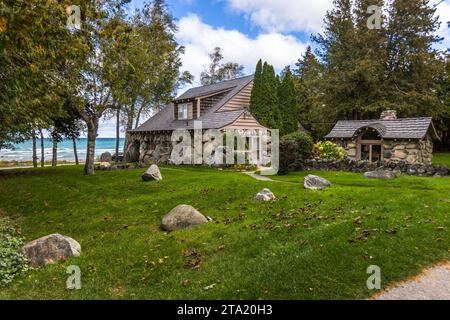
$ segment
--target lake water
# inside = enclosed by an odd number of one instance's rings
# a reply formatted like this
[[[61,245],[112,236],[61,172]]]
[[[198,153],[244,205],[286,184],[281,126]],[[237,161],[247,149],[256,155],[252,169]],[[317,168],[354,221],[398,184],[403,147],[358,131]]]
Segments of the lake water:
[[[32,139],[19,144],[15,144],[13,148],[9,149],[0,149],[0,161],[9,161],[13,160],[26,161],[32,161]],[[101,155],[104,152],[109,152],[114,155],[115,149],[116,138],[98,138],[96,141],[96,146],[95,153],[96,157]],[[59,143],[58,144],[58,160],[74,161],[73,142],[66,139]],[[79,160],[84,161],[86,157],[87,139],[85,138],[80,138],[77,142],[77,148]],[[51,139],[44,139],[45,161],[51,161],[52,155],[52,143]],[[40,138],[37,141],[37,154],[39,158],[41,153],[40,146]],[[123,152],[124,138],[120,138],[120,143],[119,152]]]

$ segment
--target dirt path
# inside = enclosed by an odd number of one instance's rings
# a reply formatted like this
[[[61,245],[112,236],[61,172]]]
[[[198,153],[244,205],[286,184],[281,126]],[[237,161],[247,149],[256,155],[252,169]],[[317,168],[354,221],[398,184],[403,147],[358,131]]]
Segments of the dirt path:
[[[372,298],[376,300],[450,300],[450,260],[449,262],[427,269],[416,277],[395,285]]]

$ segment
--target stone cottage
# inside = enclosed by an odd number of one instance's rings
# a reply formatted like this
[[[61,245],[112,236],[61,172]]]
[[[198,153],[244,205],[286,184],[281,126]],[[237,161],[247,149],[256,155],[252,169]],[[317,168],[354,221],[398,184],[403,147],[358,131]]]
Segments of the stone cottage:
[[[360,120],[338,121],[334,128],[325,138],[344,148],[349,159],[360,161],[376,162],[381,161],[388,162],[392,161],[397,162],[403,161],[409,164],[417,164],[428,165],[432,164],[433,143],[433,139],[439,139],[432,122],[432,118],[427,117],[419,118],[398,118],[395,110],[386,110],[382,114],[379,120]]]
[[[188,130],[193,136],[194,122],[202,120],[202,130],[215,129],[222,131],[232,129],[247,131],[269,130],[257,122],[249,111],[251,94],[254,76],[252,75],[215,84],[189,89],[136,129],[127,132],[127,144],[125,148],[125,161],[145,163],[165,163],[170,162],[170,157],[173,149],[172,134],[174,130],[183,129]],[[254,143],[262,144],[261,139]]]

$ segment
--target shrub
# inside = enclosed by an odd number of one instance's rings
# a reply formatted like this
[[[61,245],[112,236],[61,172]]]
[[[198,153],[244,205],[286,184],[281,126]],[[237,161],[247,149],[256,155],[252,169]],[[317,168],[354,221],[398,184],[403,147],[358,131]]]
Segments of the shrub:
[[[318,158],[325,159],[344,160],[346,156],[345,150],[344,149],[329,141],[322,141],[317,143],[316,143],[313,148],[313,155]]]
[[[282,175],[292,171],[303,170],[303,162],[311,157],[313,141],[311,137],[307,133],[303,132],[295,132],[282,137],[280,140],[280,161],[279,174]]]
[[[298,151],[301,155],[304,161],[305,160],[310,159],[312,154],[313,140],[309,134],[305,132],[299,131],[283,136],[282,139],[293,139],[297,142],[298,146]]]
[[[23,239],[18,233],[9,219],[5,218],[0,218],[0,287],[6,286],[9,283],[16,277],[24,273],[29,269],[27,260],[21,249],[23,245]]]

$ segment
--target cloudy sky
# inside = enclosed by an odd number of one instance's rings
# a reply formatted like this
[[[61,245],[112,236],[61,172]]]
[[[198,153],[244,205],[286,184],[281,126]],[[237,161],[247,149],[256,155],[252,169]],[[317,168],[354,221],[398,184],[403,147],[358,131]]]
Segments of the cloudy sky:
[[[293,65],[304,51],[310,40],[310,35],[320,32],[323,18],[327,10],[331,9],[332,0],[189,0],[167,0],[168,7],[176,19],[179,27],[177,38],[178,42],[186,47],[186,54],[182,57],[183,65],[183,70],[188,70],[196,77],[194,86],[199,84],[199,74],[209,62],[208,54],[217,46],[221,47],[226,60],[240,63],[245,66],[245,73],[249,74],[253,72],[256,62],[261,58],[273,64],[278,72],[287,65]],[[101,125],[99,132],[99,137],[115,137],[114,121],[104,121]],[[438,5],[438,14],[442,22],[450,21],[450,0],[446,0]],[[450,46],[450,30],[446,27],[446,23],[442,23],[439,33],[445,39],[440,47],[445,48]],[[128,9],[142,8],[144,0],[133,0]],[[431,3],[439,3],[441,0],[431,0]]]

